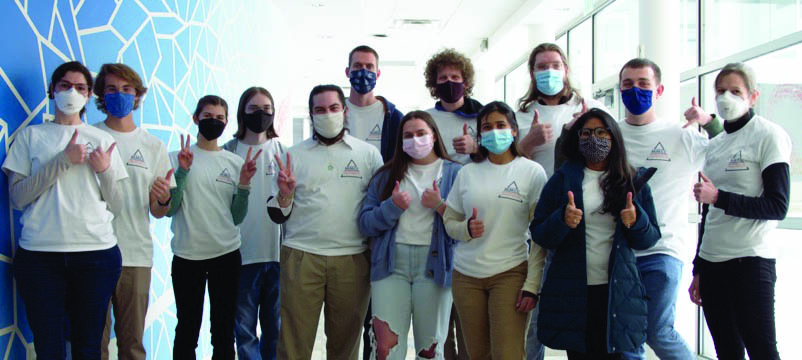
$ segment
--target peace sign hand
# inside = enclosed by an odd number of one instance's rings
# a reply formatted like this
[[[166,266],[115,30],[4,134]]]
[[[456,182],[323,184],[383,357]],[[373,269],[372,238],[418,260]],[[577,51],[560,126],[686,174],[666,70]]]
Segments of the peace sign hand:
[[[241,168],[240,175],[239,184],[242,186],[248,186],[250,183],[250,181],[256,172],[257,171],[256,160],[262,154],[262,149],[259,150],[253,158],[251,158],[252,148],[249,147],[245,160]]]
[[[282,162],[280,157],[278,154],[274,155],[275,160],[279,168],[279,171],[277,179],[277,184],[279,188],[279,195],[286,198],[291,196],[295,190],[296,184],[296,180],[292,172],[291,157],[289,153],[287,153],[287,160],[286,167]]]
[[[94,148],[96,149],[89,154],[89,163],[92,169],[97,173],[102,173],[108,169],[110,165],[111,160],[111,155],[113,151],[116,146],[116,141],[104,152],[100,146]]]
[[[190,137],[188,134],[186,137],[186,143],[183,134],[181,134],[181,149],[178,155],[178,159],[180,167],[184,169],[185,171],[189,171],[191,166],[193,162],[194,155],[190,149]]]

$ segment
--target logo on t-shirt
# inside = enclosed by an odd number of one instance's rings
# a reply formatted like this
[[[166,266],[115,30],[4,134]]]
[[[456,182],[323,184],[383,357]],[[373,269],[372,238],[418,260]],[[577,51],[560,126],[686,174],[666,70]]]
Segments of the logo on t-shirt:
[[[510,183],[498,197],[515,201],[523,204],[524,199],[520,194],[519,189],[517,183],[514,181]]]
[[[750,170],[748,166],[742,158],[742,151],[739,150],[737,153],[733,154],[729,161],[725,171],[743,171]]]
[[[216,181],[232,185],[234,185],[234,182],[228,169],[224,168],[222,172],[220,173],[216,179]]]
[[[471,126],[469,126],[468,129],[469,135],[473,138],[477,138],[475,129]]]
[[[669,154],[667,152],[661,142],[658,142],[656,146],[653,149],[650,154],[647,158],[647,160],[666,161],[671,161]]]
[[[90,141],[88,141],[85,145],[87,155],[95,150],[95,148],[94,144]]]
[[[271,161],[267,167],[266,170],[265,175],[268,176],[272,176],[276,175],[276,165],[274,161]]]
[[[140,149],[137,149],[127,162],[126,165],[131,166],[139,167],[145,169],[149,169],[146,165],[144,157],[141,152]]]
[[[381,141],[381,134],[382,132],[380,127],[377,123],[370,132],[369,136],[366,139],[366,141]]]
[[[345,168],[341,176],[341,177],[345,177],[356,178],[362,179],[361,173],[358,167],[354,161],[355,160],[350,160],[346,167]]]

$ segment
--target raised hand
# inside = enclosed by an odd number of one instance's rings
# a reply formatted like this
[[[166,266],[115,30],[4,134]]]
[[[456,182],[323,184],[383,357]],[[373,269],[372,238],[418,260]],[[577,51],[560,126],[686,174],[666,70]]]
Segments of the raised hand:
[[[186,137],[186,142],[182,133],[181,136],[181,149],[178,155],[178,159],[180,167],[187,171],[189,171],[193,161],[194,156],[190,148],[190,137],[188,134]]]
[[[442,199],[439,188],[437,185],[437,180],[434,180],[432,185],[434,186],[430,189],[429,188],[425,189],[421,197],[421,202],[424,207],[431,209],[435,209],[440,203]]]
[[[477,208],[473,208],[472,212],[472,216],[468,219],[468,225],[469,235],[473,238],[478,238],[483,236],[484,230],[484,225],[482,220],[478,218],[478,212]]]
[[[164,178],[157,176],[152,185],[151,184],[150,195],[151,199],[155,199],[162,204],[166,204],[170,199],[170,180],[175,171],[175,168],[169,170]]]
[[[699,281],[700,275],[698,274],[694,276],[694,277],[688,291],[689,291],[690,298],[693,303],[699,306],[702,306],[702,301],[700,293],[700,288]]]
[[[686,128],[694,124],[698,124],[703,126],[707,124],[712,120],[712,115],[705,113],[703,109],[699,107],[697,102],[696,97],[692,97],[691,107],[685,111],[684,115],[687,121],[687,123],[682,127]]]
[[[574,113],[573,116],[572,121],[565,125],[566,128],[570,128],[575,123],[577,119],[587,112],[589,109],[588,107],[585,99],[583,99],[582,102],[582,107],[580,111],[581,112]]]
[[[99,146],[95,148],[95,150],[90,153],[88,161],[92,169],[97,173],[102,173],[107,170],[110,165],[112,153],[116,145],[116,141],[105,151]]]
[[[395,205],[403,210],[405,210],[409,208],[411,202],[411,198],[407,191],[400,191],[400,185],[399,181],[396,181],[394,189],[392,193],[392,200]]]
[[[626,207],[620,211],[620,216],[623,224],[628,228],[635,224],[637,217],[636,213],[636,209],[632,201],[633,195],[631,192],[627,192],[627,198]]]
[[[262,149],[259,150],[253,158],[251,158],[252,148],[249,147],[245,160],[241,168],[240,175],[239,184],[243,186],[248,186],[252,178],[257,171],[256,161],[262,152]]]
[[[456,137],[452,140],[452,144],[456,152],[460,154],[470,154],[476,151],[476,146],[475,139],[471,136],[469,131],[469,127],[466,122],[463,127],[463,136]]]
[[[86,146],[82,144],[77,144],[78,129],[76,129],[73,134],[67,146],[64,151],[67,156],[69,160],[72,164],[80,164],[84,162],[86,158]]]
[[[710,179],[705,176],[701,171],[699,174],[702,179],[702,181],[695,184],[693,190],[694,196],[697,202],[705,204],[713,204],[717,201],[718,195],[718,191]]]
[[[574,200],[574,196],[572,191],[568,191],[567,195],[568,197],[568,203],[566,206],[564,214],[564,220],[565,224],[572,228],[576,228],[580,222],[583,214],[582,210],[578,209],[575,204]]]
[[[520,290],[518,296],[516,304],[516,310],[523,313],[531,311],[535,307],[537,303],[536,297],[524,296],[524,290]]]
[[[292,195],[295,190],[296,184],[296,180],[292,172],[291,157],[289,153],[287,153],[287,161],[286,165],[283,164],[279,155],[275,153],[274,158],[279,168],[279,172],[277,178],[277,184],[279,188],[279,195],[283,197],[288,197]]]
[[[532,123],[530,132],[532,140],[531,141],[532,145],[536,146],[540,146],[546,143],[554,141],[554,133],[553,129],[552,124],[548,123],[544,124],[539,123],[539,112],[535,109]]]

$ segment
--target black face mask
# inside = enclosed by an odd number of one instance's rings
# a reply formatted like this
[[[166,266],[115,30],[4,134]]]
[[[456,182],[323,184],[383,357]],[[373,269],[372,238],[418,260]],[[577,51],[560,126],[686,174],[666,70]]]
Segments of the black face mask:
[[[448,81],[436,85],[435,92],[438,98],[447,103],[456,103],[461,98],[462,98],[465,92],[465,84]]]
[[[199,121],[198,126],[200,134],[207,140],[214,140],[221,136],[226,125],[223,121],[212,118],[204,118]]]
[[[262,110],[259,110],[249,114],[247,113],[244,114],[244,123],[247,129],[248,129],[255,133],[261,133],[267,130],[273,123],[274,118],[274,114],[270,114]]]

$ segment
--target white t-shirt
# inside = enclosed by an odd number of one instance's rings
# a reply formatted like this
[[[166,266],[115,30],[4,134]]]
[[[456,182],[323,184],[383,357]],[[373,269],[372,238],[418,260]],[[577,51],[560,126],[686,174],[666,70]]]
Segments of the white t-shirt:
[[[238,249],[242,243],[239,228],[234,224],[231,212],[231,206],[238,187],[240,172],[244,160],[235,154],[221,149],[217,151],[207,151],[194,144],[190,148],[193,153],[193,163],[187,176],[181,207],[173,217],[171,228],[174,234],[171,244],[174,255],[190,260],[205,260],[223,255]],[[179,169],[178,152],[171,152],[170,159],[173,167]]]
[[[378,100],[370,105],[362,107],[356,105],[350,102],[350,99],[347,99],[348,115],[348,127],[351,136],[368,143],[380,150],[382,133],[382,127],[385,113],[383,103]]]
[[[779,125],[759,116],[754,116],[744,127],[733,133],[722,133],[711,140],[707,149],[707,155],[704,167],[704,173],[718,189],[742,195],[754,197],[760,196],[763,191],[762,172],[770,165],[780,163],[790,164],[792,144],[789,136]],[[778,224],[777,220],[756,220],[727,215],[724,210],[711,205],[706,218],[702,244],[699,253],[700,258],[713,262],[721,262],[742,257],[754,256],[772,259],[777,257],[776,239],[771,234]]]
[[[635,251],[636,257],[656,254],[666,254],[686,262],[693,258],[696,247],[696,239],[687,237],[688,215],[689,201],[692,195],[692,187],[704,163],[705,151],[708,141],[705,135],[694,129],[682,129],[682,125],[657,119],[651,123],[639,126],[630,125],[624,121],[618,123],[622,133],[629,161],[633,167],[653,167],[658,169],[648,183],[651,189],[657,211],[657,218],[662,237],[654,247],[646,250]]]
[[[128,174],[128,180],[120,182],[123,205],[121,213],[116,216],[113,222],[115,232],[121,252],[123,266],[138,267],[152,267],[153,247],[149,226],[150,222],[150,189],[157,176],[165,177],[171,166],[166,147],[157,137],[139,128],[125,133],[112,130],[103,121],[93,125],[110,134],[115,140]],[[171,178],[171,185],[175,186],[174,178]]]
[[[585,168],[582,186],[583,196],[583,218],[585,222],[586,262],[587,285],[600,285],[608,283],[608,276],[609,260],[612,248],[616,222],[614,216],[609,213],[600,213],[604,198],[599,182],[600,178],[605,172]]]
[[[471,163],[470,154],[457,154],[453,146],[453,138],[464,136],[464,124],[468,124],[468,131],[475,141],[477,137],[476,126],[476,117],[466,118],[447,111],[441,111],[434,108],[425,110],[432,116],[439,131],[448,154],[454,161],[464,164]]]
[[[321,144],[316,139],[310,138],[292,147],[288,151],[292,159],[292,170],[297,183],[290,217],[285,223],[285,235],[284,246],[318,255],[329,256],[355,255],[367,250],[367,238],[360,233],[357,223],[359,211],[370,180],[377,169],[384,164],[378,148],[346,134],[341,142],[328,146]]]
[[[86,158],[83,164],[73,165],[57,179],[55,183],[33,202],[25,207],[21,218],[22,228],[19,245],[28,251],[65,252],[79,252],[109,249],[117,244],[112,223],[114,216],[103,199],[100,190],[99,180],[88,162],[89,153],[98,146],[106,151],[114,141],[110,135],[96,128],[83,123],[79,125],[64,125],[48,122],[42,124],[29,126],[18,133],[3,164],[3,169],[8,176],[12,172],[28,177],[36,173],[42,167],[61,154],[68,144],[74,132],[78,131],[77,143],[86,145]],[[117,149],[112,154],[110,168],[105,171],[112,171],[117,185],[128,176]]]
[[[573,119],[573,114],[582,111],[582,103],[577,96],[573,96],[566,103],[558,105],[543,105],[536,101],[529,106],[526,112],[516,111],[516,117],[519,127],[519,140],[527,135],[531,128],[535,108],[539,113],[539,124],[551,124],[554,137],[552,141],[535,148],[531,158],[535,161],[542,165],[548,177],[554,174],[555,141],[560,135],[565,124],[570,123]],[[598,108],[610,113],[610,111],[600,102],[590,98],[585,98],[588,108]]]
[[[400,183],[400,190],[408,192],[410,196],[411,200],[409,208],[402,213],[398,223],[398,228],[396,232],[396,243],[414,245],[430,245],[431,241],[434,221],[434,210],[424,207],[421,200],[424,190],[433,188],[433,181],[438,180],[441,176],[442,172],[443,160],[438,159],[434,162],[427,165],[418,165],[410,163],[406,174],[404,178]]]
[[[539,164],[523,157],[519,157],[506,164],[498,165],[486,160],[480,163],[469,163],[462,168],[456,178],[448,197],[447,203],[449,207],[463,213],[468,219],[472,214],[472,209],[477,208],[478,218],[483,221],[485,229],[483,236],[464,242],[459,242],[456,248],[454,258],[454,268],[461,273],[476,278],[487,278],[504,272],[522,263],[528,259],[527,241],[530,237],[529,226],[533,212],[539,198],[541,191],[547,180],[545,172]]]
[[[249,198],[248,213],[244,220],[239,226],[242,239],[241,250],[243,265],[264,262],[279,262],[280,240],[280,226],[269,219],[266,210],[266,203],[269,197],[278,192],[277,181],[278,168],[274,158],[274,154],[281,154],[282,162],[286,163],[286,157],[282,153],[282,147],[277,138],[273,138],[260,145],[252,146],[239,141],[236,150],[237,155],[244,159],[247,155],[249,148],[252,148],[252,157],[262,148],[262,153],[256,161],[257,171],[250,183],[251,188]]]

